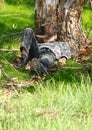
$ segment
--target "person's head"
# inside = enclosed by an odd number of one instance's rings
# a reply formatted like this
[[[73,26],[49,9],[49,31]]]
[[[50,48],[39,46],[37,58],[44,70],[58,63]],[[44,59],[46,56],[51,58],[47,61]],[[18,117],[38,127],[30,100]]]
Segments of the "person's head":
[[[53,26],[55,25],[50,22],[48,22],[41,25],[41,30],[40,34],[36,34],[36,37],[43,39],[43,42],[51,42],[56,40],[57,38],[57,30],[55,26]]]

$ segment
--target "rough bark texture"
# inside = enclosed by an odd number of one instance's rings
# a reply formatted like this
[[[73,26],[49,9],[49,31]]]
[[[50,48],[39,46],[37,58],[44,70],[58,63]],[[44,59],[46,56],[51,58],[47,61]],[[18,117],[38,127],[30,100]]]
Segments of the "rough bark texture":
[[[89,0],[91,11],[92,9],[92,0]]]
[[[81,21],[81,17],[83,5],[89,0],[36,0],[35,11],[35,24],[36,30],[39,30],[41,24],[45,22],[50,21],[54,23],[57,26],[58,30],[58,39],[62,41],[68,42],[68,43],[70,46],[72,51],[72,55],[76,57],[79,54],[81,46],[82,47],[86,47],[89,42],[90,42],[86,37],[82,30]]]

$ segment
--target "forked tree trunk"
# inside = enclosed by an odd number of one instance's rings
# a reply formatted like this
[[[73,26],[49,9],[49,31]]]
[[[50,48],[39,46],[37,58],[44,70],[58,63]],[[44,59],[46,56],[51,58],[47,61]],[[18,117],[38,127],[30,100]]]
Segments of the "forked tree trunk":
[[[39,30],[41,24],[45,22],[50,21],[54,23],[58,28],[58,39],[62,41],[68,42],[68,43],[70,46],[72,51],[72,55],[76,57],[79,53],[81,47],[86,47],[89,42],[90,42],[86,37],[82,30],[81,21],[81,19],[82,9],[84,5],[88,0],[36,0],[35,7],[35,24],[36,30]]]

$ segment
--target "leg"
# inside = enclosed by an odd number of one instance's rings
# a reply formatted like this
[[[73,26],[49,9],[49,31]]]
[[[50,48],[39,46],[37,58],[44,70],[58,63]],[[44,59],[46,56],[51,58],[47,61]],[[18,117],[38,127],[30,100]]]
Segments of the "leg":
[[[42,74],[45,73],[49,73],[47,72],[49,67],[54,63],[55,57],[53,53],[48,50],[44,50],[42,49],[39,56],[39,61],[41,65],[41,72]]]
[[[31,63],[31,72],[34,74],[39,75],[43,75],[48,73],[48,69],[50,65],[54,63],[55,57],[52,52],[45,50],[43,50],[40,52],[39,59],[34,58]]]
[[[26,28],[23,32],[22,37],[20,51],[22,52],[24,49],[25,47],[26,56],[27,60],[29,57],[30,61],[32,58],[38,58],[39,51],[38,46],[36,42],[36,41],[33,30],[30,28]]]
[[[27,28],[25,29],[24,30],[22,36],[20,49],[21,53],[22,62],[20,66],[25,66],[27,64],[28,60],[32,60],[32,58],[38,58],[39,54],[39,52],[38,45],[37,45],[33,30],[31,28]]]

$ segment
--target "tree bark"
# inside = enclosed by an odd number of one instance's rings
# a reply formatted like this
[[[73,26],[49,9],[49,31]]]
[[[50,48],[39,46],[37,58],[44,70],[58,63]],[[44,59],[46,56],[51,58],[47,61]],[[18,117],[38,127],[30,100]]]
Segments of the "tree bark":
[[[72,55],[75,57],[77,57],[80,52],[80,48],[82,47],[86,47],[89,43],[90,45],[90,40],[88,40],[84,33],[82,29],[81,20],[82,9],[85,4],[89,0],[36,0],[35,7],[35,26],[37,31],[38,31],[42,23],[50,21],[56,25],[58,29],[58,39],[62,41],[67,42],[70,46],[72,51]]]
[[[89,0],[89,2],[91,10],[92,12],[92,0]]]

